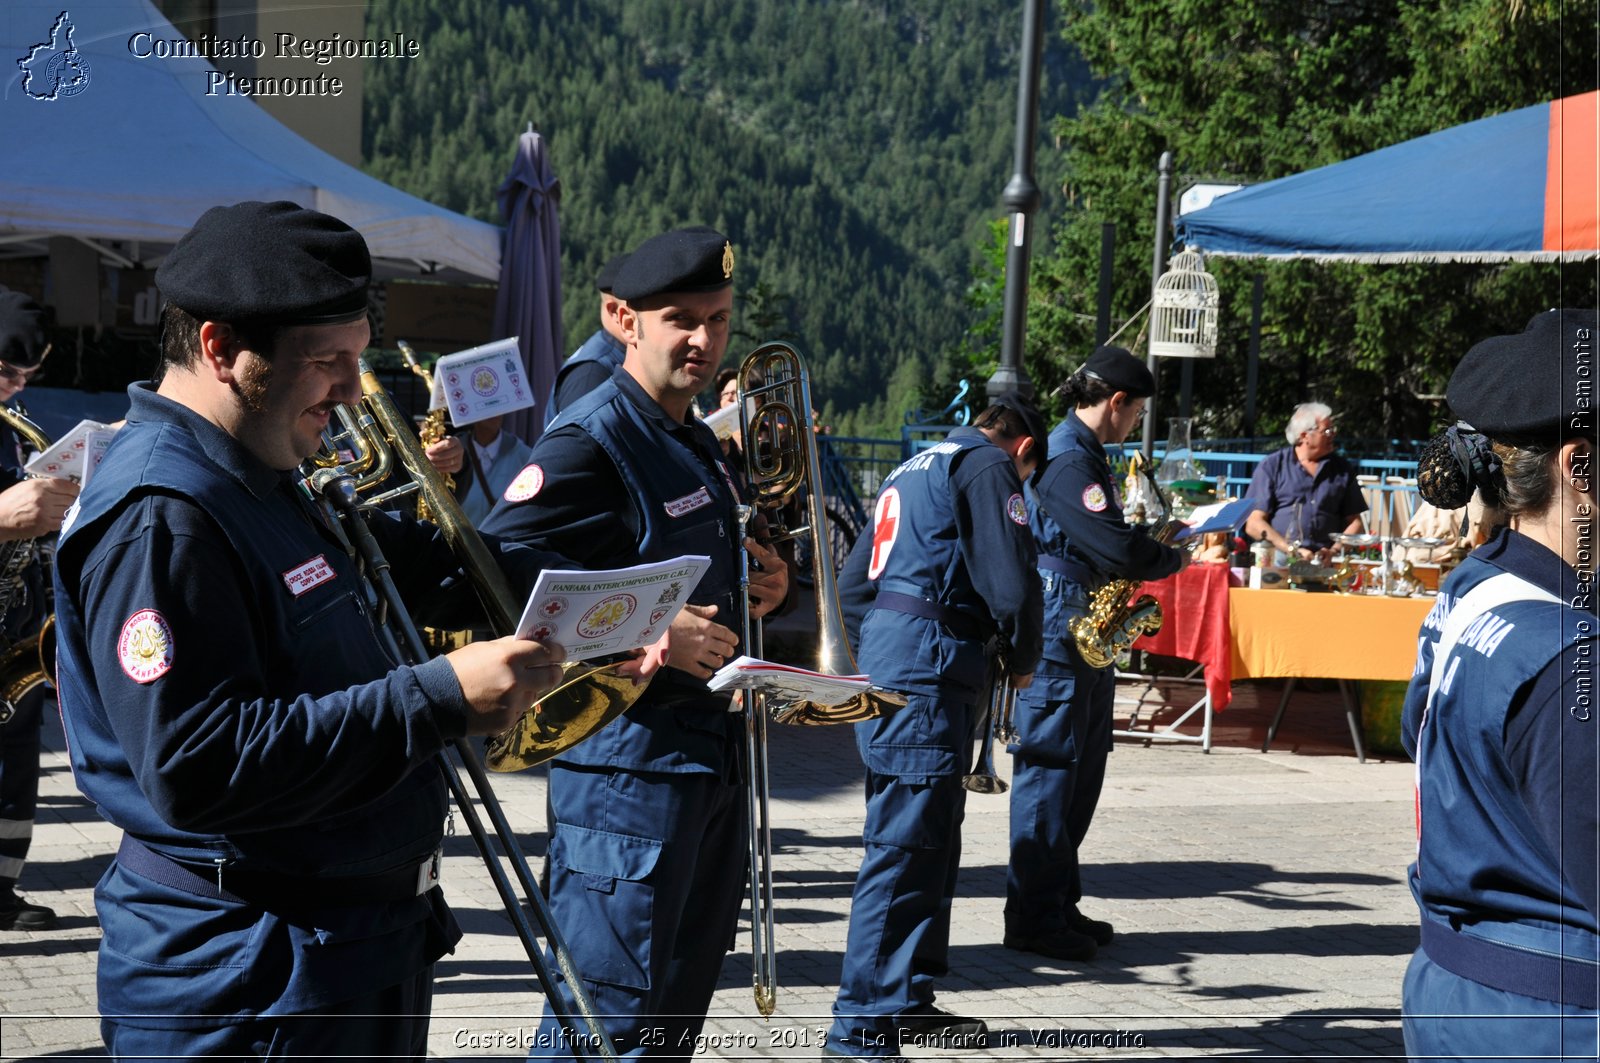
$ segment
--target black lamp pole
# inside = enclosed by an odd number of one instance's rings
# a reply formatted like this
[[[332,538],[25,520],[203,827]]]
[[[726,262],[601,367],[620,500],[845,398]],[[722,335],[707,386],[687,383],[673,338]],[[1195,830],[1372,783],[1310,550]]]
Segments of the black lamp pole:
[[[1171,226],[1170,207],[1170,193],[1173,159],[1171,151],[1163,151],[1158,162],[1158,193],[1152,276],[1152,297],[1162,276],[1166,272],[1169,235]],[[1147,354],[1147,364],[1157,384],[1156,393],[1147,402],[1147,412],[1143,423],[1142,452],[1147,461],[1152,458],[1155,427],[1155,409],[1161,396],[1159,384],[1160,380],[1158,363],[1155,354]],[[1151,314],[1153,323],[1155,311],[1152,298]]]
[[[1036,141],[1039,83],[1043,41],[1042,29],[1044,0],[1023,0],[1022,63],[1017,106],[1014,171],[1001,197],[1010,214],[1004,295],[1003,330],[1000,365],[986,385],[989,399],[1014,391],[1032,399],[1034,389],[1023,363],[1031,232],[1030,217],[1039,207],[1041,196],[1033,175]]]

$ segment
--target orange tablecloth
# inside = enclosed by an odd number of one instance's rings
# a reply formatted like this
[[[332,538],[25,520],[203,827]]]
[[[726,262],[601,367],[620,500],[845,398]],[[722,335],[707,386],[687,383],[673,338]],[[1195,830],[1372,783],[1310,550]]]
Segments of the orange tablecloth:
[[[1231,672],[1235,678],[1304,677],[1407,681],[1413,672],[1419,628],[1435,599],[1407,598],[1234,588],[1229,593],[1232,639]]]
[[[1192,660],[1203,665],[1204,680],[1213,711],[1221,711],[1231,701],[1231,678],[1229,569],[1223,565],[1196,564],[1166,579],[1144,583],[1141,591],[1154,597],[1163,611],[1163,626],[1156,634],[1142,637],[1133,644],[1135,648],[1153,653]]]

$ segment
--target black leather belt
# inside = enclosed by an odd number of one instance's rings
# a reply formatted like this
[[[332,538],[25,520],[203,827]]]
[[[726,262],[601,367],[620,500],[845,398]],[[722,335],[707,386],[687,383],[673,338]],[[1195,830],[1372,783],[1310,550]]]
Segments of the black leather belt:
[[[216,867],[182,862],[150,848],[125,833],[115,858],[121,867],[169,887],[198,896],[271,909],[348,906],[407,900],[427,892],[439,884],[439,853],[422,863],[386,872],[361,876],[309,877],[238,868],[229,864]]]
[[[874,598],[872,608],[888,610],[921,617],[942,623],[958,638],[970,641],[986,641],[989,636],[982,621],[972,615],[934,601],[892,591],[880,591]]]

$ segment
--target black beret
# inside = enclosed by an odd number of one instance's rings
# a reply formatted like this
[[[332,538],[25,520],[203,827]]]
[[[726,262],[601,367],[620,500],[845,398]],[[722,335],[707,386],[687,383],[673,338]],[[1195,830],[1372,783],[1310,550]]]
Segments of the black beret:
[[[277,324],[334,324],[357,320],[367,313],[367,291],[372,272],[369,250],[361,235],[341,220],[287,201],[248,202],[207,210],[173,248],[155,274],[163,298],[201,320],[270,322]]]
[[[993,405],[1010,409],[1019,415],[1026,426],[1027,432],[1034,440],[1033,459],[1041,464],[1047,460],[1049,429],[1047,422],[1031,400],[1017,392],[1007,392],[993,399]]]
[[[1447,386],[1447,400],[1456,417],[1493,438],[1512,441],[1522,437],[1548,437],[1555,432],[1562,438],[1594,429],[1597,311],[1593,309],[1553,309],[1535,316],[1521,334],[1488,338],[1472,347],[1458,364]]]
[[[1152,396],[1155,389],[1155,381],[1147,365],[1124,348],[1112,346],[1101,346],[1095,350],[1080,369],[1085,375],[1102,380],[1115,390],[1124,392],[1135,398]]]
[[[702,226],[676,230],[650,238],[630,253],[618,271],[612,289],[613,295],[630,302],[661,293],[717,291],[732,284],[734,257],[730,240],[715,230]]]
[[[613,256],[605,262],[597,273],[595,283],[598,291],[609,294],[614,294],[613,289],[618,272],[630,256],[625,252]]]
[[[40,364],[44,350],[43,333],[40,324],[42,308],[24,293],[0,288],[0,360],[16,368],[27,369]]]

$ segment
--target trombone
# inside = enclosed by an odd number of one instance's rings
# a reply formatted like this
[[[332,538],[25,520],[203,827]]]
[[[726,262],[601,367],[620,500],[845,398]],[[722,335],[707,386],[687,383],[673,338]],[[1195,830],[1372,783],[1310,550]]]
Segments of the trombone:
[[[418,441],[364,359],[360,364],[363,395],[359,409],[342,409],[339,422],[346,427],[326,453],[302,465],[304,485],[330,516],[330,524],[362,567],[375,620],[373,629],[397,662],[420,663],[430,655],[395,586],[389,564],[361,512],[397,495],[417,491],[428,504],[499,630],[509,630],[514,621],[509,587],[492,556],[424,454]],[[446,751],[438,754],[440,768],[553,1010],[579,1054],[613,1063],[617,1057],[552,914],[482,766],[465,738],[452,743],[473,785],[469,791]],[[556,696],[572,684],[563,684],[526,715],[533,716],[548,704],[557,718],[541,725],[556,737],[548,744],[549,756],[581,741],[612,717],[596,723]],[[570,1012],[521,902],[491,845],[473,800],[474,793],[489,816],[500,850],[507,857],[576,1007]],[[407,486],[363,501],[358,488],[382,483],[395,455],[412,480]],[[341,461],[340,444],[350,452],[349,461]],[[612,676],[631,688],[631,680]],[[610,695],[598,699],[611,707]],[[503,623],[500,614],[513,616]]]
[[[757,507],[774,512],[806,487],[806,525],[788,530],[774,519],[770,543],[810,535],[818,644],[815,671],[839,676],[858,671],[844,626],[833,561],[825,532],[827,519],[814,432],[808,374],[800,354],[788,343],[766,342],[747,355],[739,367],[738,384],[745,478],[754,504],[736,509],[741,544]],[[800,700],[769,706],[764,692],[745,689],[746,754],[749,790],[748,851],[750,872],[753,985],[756,1008],[768,1018],[776,1008],[777,986],[766,716],[785,724],[860,723],[906,702],[901,695],[873,688],[841,706],[822,706]],[[763,646],[761,622],[749,616],[749,555],[741,549],[741,633],[746,653],[760,658]]]

